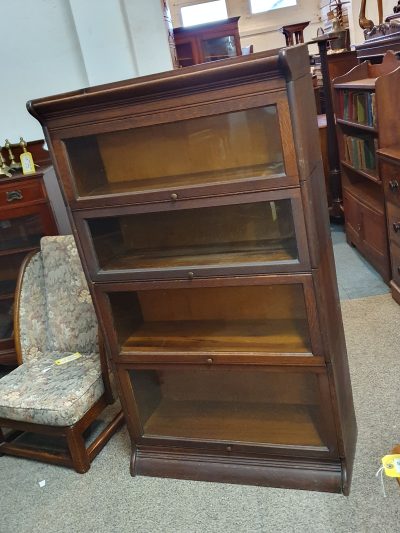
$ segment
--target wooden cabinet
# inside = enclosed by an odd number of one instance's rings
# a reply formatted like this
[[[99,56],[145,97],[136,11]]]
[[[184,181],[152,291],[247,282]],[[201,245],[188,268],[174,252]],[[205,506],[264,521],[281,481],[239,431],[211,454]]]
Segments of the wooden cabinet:
[[[382,178],[385,197],[387,224],[387,231],[389,240],[389,244],[391,264],[391,279],[390,283],[392,295],[396,302],[400,304],[400,147],[395,145],[388,148],[383,148],[378,151],[380,170]],[[400,139],[400,131],[399,133],[399,141]]]
[[[11,365],[16,364],[16,356],[13,338],[13,315],[14,293],[20,266],[27,253],[37,248],[41,237],[45,235],[53,235],[58,233],[46,192],[43,181],[43,172],[38,172],[31,176],[15,175],[11,178],[2,178],[0,182],[0,365]]]
[[[183,27],[174,29],[174,37],[179,66],[184,67],[191,66],[196,64],[219,60],[237,56],[242,54],[238,26],[238,21],[240,17],[232,17],[225,21],[221,21],[199,25],[194,27]]]
[[[104,336],[109,349],[132,442],[131,475],[149,475],[349,493],[356,434],[356,428],[330,236],[316,117],[309,110],[314,108],[307,49],[303,46],[280,51],[279,55],[260,54],[134,80],[31,102],[28,109],[44,124],[76,235],[78,246]]]
[[[399,62],[393,53],[388,52],[382,64],[371,65],[367,62],[362,63],[345,75],[334,80],[337,125],[342,171],[342,181],[347,239],[365,256],[387,283],[391,278],[391,271],[386,224],[386,211],[382,172],[378,162],[377,150],[386,148],[398,143],[400,136],[397,100],[397,88],[400,81]]]

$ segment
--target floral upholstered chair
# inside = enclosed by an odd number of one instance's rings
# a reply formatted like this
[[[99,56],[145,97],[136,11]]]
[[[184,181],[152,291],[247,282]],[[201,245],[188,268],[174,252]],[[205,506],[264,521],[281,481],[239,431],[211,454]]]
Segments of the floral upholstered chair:
[[[22,265],[16,291],[14,321],[14,333],[19,366],[0,380],[0,454],[8,454],[46,461],[72,467],[82,474],[88,470],[93,459],[123,422],[123,417],[120,411],[87,448],[83,434],[109,404],[113,402],[105,353],[98,341],[98,324],[74,240],[72,236],[42,237],[40,252],[30,254]],[[65,438],[65,452],[58,454],[21,445],[21,431]],[[77,352],[81,357],[59,365],[54,362]],[[3,426],[14,430],[5,437],[2,431]]]

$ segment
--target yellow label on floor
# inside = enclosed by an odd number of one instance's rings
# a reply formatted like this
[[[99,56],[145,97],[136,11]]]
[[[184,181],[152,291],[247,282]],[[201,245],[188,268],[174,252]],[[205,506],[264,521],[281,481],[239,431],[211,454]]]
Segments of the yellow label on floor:
[[[61,365],[77,359],[83,356],[78,352],[75,353],[70,355],[63,358],[58,359],[53,362],[57,365]]]
[[[392,455],[387,455],[382,458],[382,466],[383,464],[385,474],[389,477],[399,477],[400,479],[400,454],[390,454]]]

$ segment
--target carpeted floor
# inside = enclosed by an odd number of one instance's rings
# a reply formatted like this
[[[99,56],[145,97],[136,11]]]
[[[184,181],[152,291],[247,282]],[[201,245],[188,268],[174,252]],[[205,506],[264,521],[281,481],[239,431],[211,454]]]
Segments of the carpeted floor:
[[[352,491],[349,497],[311,492],[148,478],[130,478],[129,470],[130,447],[126,429],[118,433],[95,460],[90,471],[82,476],[63,468],[10,457],[0,457],[0,533],[215,533],[400,533],[400,489],[394,480],[385,479],[387,498],[383,497],[381,486],[375,476],[381,457],[390,451],[392,446],[400,442],[400,399],[398,390],[400,339],[400,307],[393,302],[382,279],[359,254],[346,243],[343,228],[332,227],[332,234],[348,349],[359,432]],[[38,481],[46,480],[45,486],[40,489]]]
[[[102,532],[179,533],[227,532],[344,533],[395,533],[400,531],[400,488],[394,480],[385,479],[387,498],[383,497],[380,484],[375,477],[382,456],[400,441],[400,404],[398,391],[400,332],[400,307],[386,294],[362,299],[347,300],[342,303],[359,431],[356,459],[351,495],[347,498],[337,495],[265,488],[148,478],[131,478],[128,471],[129,445],[126,429],[116,435],[94,462],[90,471],[82,476],[63,468],[9,457],[0,458],[0,533],[34,533],[38,532],[61,533]],[[47,482],[42,489],[38,484],[41,479]]]

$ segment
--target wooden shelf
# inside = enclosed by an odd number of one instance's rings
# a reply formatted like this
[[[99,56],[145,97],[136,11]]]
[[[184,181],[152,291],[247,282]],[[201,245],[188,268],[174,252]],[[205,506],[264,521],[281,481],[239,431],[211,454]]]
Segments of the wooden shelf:
[[[121,355],[134,354],[138,352],[167,353],[207,352],[256,353],[262,352],[277,354],[301,354],[310,353],[311,349],[309,338],[308,325],[306,320],[277,320],[195,321],[178,321],[148,322],[141,325],[126,339],[121,348]]]
[[[348,162],[344,160],[341,160],[341,164],[345,167],[349,169],[353,172],[370,180],[376,183],[381,183],[381,181],[378,174],[376,170],[357,169],[354,167]]]
[[[398,163],[400,162],[400,146],[391,146],[393,147],[386,148],[382,148],[378,150],[376,152],[378,156],[386,158],[394,161]]]
[[[170,190],[174,187],[189,187],[195,185],[211,183],[221,183],[246,179],[268,178],[279,177],[284,173],[284,167],[282,162],[266,164],[208,172],[199,172],[188,175],[178,175],[154,178],[111,182],[87,191],[82,196],[96,196],[116,194],[131,192],[139,192],[147,190],[161,190],[166,189]]]
[[[167,436],[192,439],[236,441],[282,445],[324,447],[323,443],[316,427],[316,406],[257,403],[202,401],[181,401],[162,399],[160,403],[144,425],[144,432],[146,436]]]
[[[380,201],[377,195],[376,187],[371,184],[373,183],[363,182],[358,182],[355,184],[347,182],[343,186],[344,190],[347,190],[350,194],[359,199],[365,204],[372,209],[381,214],[385,214],[383,197]]]
[[[0,257],[8,256],[9,255],[26,254],[34,250],[38,250],[39,248],[39,244],[35,245],[37,246],[31,246],[16,248],[7,249],[3,250],[0,249]]]
[[[373,133],[378,133],[378,130],[374,127],[363,124],[358,123],[356,122],[352,122],[344,119],[338,118],[337,117],[336,121],[339,125],[340,124],[350,127],[359,129]]]
[[[298,263],[298,255],[294,238],[278,242],[240,243],[232,243],[228,245],[208,245],[193,247],[178,247],[166,249],[150,250],[143,253],[133,250],[129,250],[122,255],[117,256],[102,266],[102,272],[117,270],[171,268],[189,266],[243,264],[260,263]]]
[[[10,292],[12,293],[7,293],[1,294],[0,292],[0,301],[8,300],[10,299],[14,299],[14,292]]]
[[[336,89],[348,89],[350,90],[355,89],[374,90],[377,78],[365,78],[363,79],[335,84],[334,87]]]

